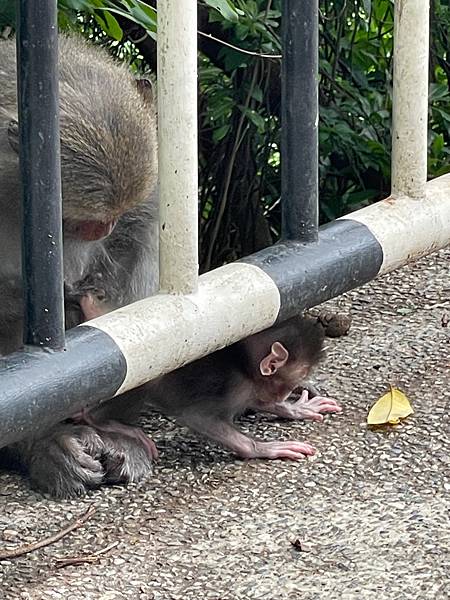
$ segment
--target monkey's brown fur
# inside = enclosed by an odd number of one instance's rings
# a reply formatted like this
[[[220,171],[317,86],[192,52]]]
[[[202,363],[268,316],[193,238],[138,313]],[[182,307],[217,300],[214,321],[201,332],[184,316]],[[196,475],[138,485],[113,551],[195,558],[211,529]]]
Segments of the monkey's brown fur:
[[[106,51],[75,37],[61,35],[59,60],[61,156],[64,230],[64,270],[65,286],[68,291],[80,280],[99,281],[108,294],[111,310],[155,293],[158,279],[157,158],[156,111],[151,91],[147,86],[136,81],[126,66],[113,60]],[[90,426],[67,423],[57,425],[37,438],[24,440],[9,449],[27,469],[35,487],[57,496],[73,496],[106,480],[132,481],[141,478],[151,467],[139,436],[122,435],[124,428],[119,426],[116,433],[104,432],[101,438]],[[18,349],[21,343],[22,323],[21,216],[17,122],[15,41],[0,41],[0,240],[0,355]],[[126,422],[128,413],[139,410],[140,402],[121,398],[116,405],[104,404],[101,408],[101,419]],[[116,223],[115,228],[107,238],[82,236],[79,231],[98,231],[97,225]],[[68,326],[77,325],[81,319],[80,311],[70,309],[67,313]]]
[[[65,218],[80,220],[94,217],[100,221],[109,219],[145,202],[155,187],[157,175],[156,146],[156,123],[154,106],[147,101],[127,67],[115,61],[100,48],[88,43],[82,38],[61,35],[59,40],[60,52],[60,118],[62,185]],[[17,120],[15,41],[0,42],[0,109],[1,129],[4,134],[11,121]],[[0,176],[1,185],[9,174],[2,169]],[[14,134],[14,129],[10,129],[10,136]]]

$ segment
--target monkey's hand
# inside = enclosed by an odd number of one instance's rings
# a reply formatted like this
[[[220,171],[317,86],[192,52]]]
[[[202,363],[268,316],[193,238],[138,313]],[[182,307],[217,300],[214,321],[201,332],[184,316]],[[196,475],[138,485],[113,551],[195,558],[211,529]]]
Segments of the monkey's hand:
[[[314,455],[316,451],[314,447],[309,444],[293,440],[291,441],[278,441],[270,442],[254,441],[254,453],[245,457],[252,458],[284,459],[297,460],[304,459],[305,457]]]
[[[103,482],[104,470],[100,459],[104,451],[104,443],[93,428],[87,426],[62,423],[56,426],[45,436],[27,443],[27,449],[25,455],[30,478],[33,486],[43,493],[48,493],[53,496],[63,498],[78,496],[84,494],[88,489],[98,487]]]
[[[337,403],[334,399],[322,396],[316,396],[310,397],[308,390],[305,389],[298,400],[291,402],[287,400],[280,403],[275,403],[269,406],[265,406],[264,409],[271,413],[288,419],[299,420],[306,420],[323,421],[323,413],[337,413],[342,412],[342,408]]]
[[[85,320],[88,321],[95,318],[106,314],[112,310],[107,304],[101,294],[95,294],[90,292],[86,292],[86,294],[80,298],[79,303],[82,312]]]
[[[89,320],[110,312],[113,308],[108,300],[104,287],[104,283],[102,280],[102,273],[94,273],[88,275],[83,279],[72,284],[65,283],[65,301],[66,309],[77,309],[81,314],[78,318],[78,323]],[[69,322],[73,327],[73,324]]]

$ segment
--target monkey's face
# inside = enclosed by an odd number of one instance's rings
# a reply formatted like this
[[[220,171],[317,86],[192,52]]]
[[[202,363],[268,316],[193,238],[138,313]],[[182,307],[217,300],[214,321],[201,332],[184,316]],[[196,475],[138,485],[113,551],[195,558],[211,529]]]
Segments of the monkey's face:
[[[62,146],[62,185],[64,232],[71,237],[84,240],[97,240],[108,236],[113,230],[119,218],[125,213],[148,200],[155,188],[157,179],[156,146],[149,147],[148,139],[138,151],[136,144],[124,139],[121,145],[111,138],[108,145],[108,151],[104,151],[105,141],[101,144],[92,141],[90,147],[85,147],[83,155],[70,148]]]
[[[145,100],[132,78],[120,81],[120,90],[116,86],[112,89],[98,88],[95,94],[82,94],[63,87],[61,91],[60,123],[61,137],[61,168],[64,230],[67,235],[80,239],[89,240],[101,239],[111,233],[118,219],[125,213],[147,201],[154,191],[157,181],[157,146],[156,119],[154,111]]]
[[[272,344],[269,353],[259,362],[259,372],[262,377],[258,377],[258,395],[262,401],[271,401],[280,402],[286,399],[292,392],[297,387],[305,380],[311,367],[303,360],[293,359],[290,355],[288,350],[282,343],[277,341]]]
[[[310,368],[306,365],[292,361],[283,366],[274,373],[266,377],[261,383],[260,390],[258,394],[262,401],[273,402],[281,402],[287,399],[296,388],[304,382],[308,375]]]
[[[82,240],[87,241],[101,240],[111,234],[117,222],[117,219],[104,222],[92,220],[64,220],[64,231],[66,235]]]

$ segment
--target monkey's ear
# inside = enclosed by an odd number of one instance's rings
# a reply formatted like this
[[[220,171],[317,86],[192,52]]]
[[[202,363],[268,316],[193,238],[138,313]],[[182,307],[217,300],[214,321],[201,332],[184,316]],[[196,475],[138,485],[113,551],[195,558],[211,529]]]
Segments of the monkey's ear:
[[[138,91],[146,104],[153,104],[154,100],[154,88],[153,84],[150,80],[146,79],[137,79],[136,84]]]
[[[271,352],[265,357],[261,360],[260,365],[260,371],[262,375],[267,376],[273,375],[281,368],[287,363],[289,357],[289,353],[285,347],[279,342],[275,342],[271,347]]]
[[[19,131],[18,122],[16,119],[12,119],[9,123],[7,132],[8,138],[9,143],[12,149],[17,153],[19,153]]]

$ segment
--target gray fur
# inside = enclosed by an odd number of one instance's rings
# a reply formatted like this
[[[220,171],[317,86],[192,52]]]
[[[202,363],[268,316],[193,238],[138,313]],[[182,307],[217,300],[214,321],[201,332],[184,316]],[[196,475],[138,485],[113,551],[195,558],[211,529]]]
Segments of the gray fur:
[[[60,35],[60,112],[62,189],[64,222],[119,220],[111,235],[102,241],[83,241],[64,235],[64,272],[66,289],[70,290],[86,277],[98,278],[107,290],[110,308],[116,308],[156,293],[158,278],[158,230],[156,110],[146,86],[139,86],[125,65],[115,62],[104,50],[89,44],[80,38]],[[63,423],[38,439],[21,442],[11,449],[28,468],[34,486],[56,496],[76,495],[107,480],[138,480],[150,467],[137,442],[128,437],[105,435],[86,425]],[[16,88],[15,40],[0,41],[0,238],[3,242],[0,246],[0,355],[20,348],[22,331],[21,212],[19,189]],[[75,305],[68,306],[67,325],[73,326],[81,322],[81,314]],[[122,398],[120,409],[112,402],[111,409],[117,419],[126,420],[123,414],[125,404]],[[134,394],[129,410],[138,414],[141,400]],[[108,404],[98,412],[99,418],[110,419]]]

